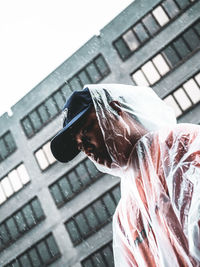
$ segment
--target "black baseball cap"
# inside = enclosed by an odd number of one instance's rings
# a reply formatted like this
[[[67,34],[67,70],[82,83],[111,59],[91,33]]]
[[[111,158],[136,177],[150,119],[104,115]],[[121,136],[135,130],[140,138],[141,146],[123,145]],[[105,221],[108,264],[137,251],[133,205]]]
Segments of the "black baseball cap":
[[[92,99],[88,87],[80,91],[75,91],[69,98],[65,104],[63,108],[63,129],[52,139],[51,144],[51,149],[52,153],[57,160],[61,162],[68,162],[74,158],[80,152],[77,147],[77,143],[73,137],[74,128],[78,126],[81,120],[89,109],[93,106]]]

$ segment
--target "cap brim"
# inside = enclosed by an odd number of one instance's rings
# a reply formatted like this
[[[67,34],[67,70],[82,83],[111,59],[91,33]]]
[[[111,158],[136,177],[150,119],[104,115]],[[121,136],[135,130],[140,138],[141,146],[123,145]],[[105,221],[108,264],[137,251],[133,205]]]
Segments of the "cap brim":
[[[88,107],[83,110],[76,116],[52,139],[51,144],[51,150],[54,157],[59,161],[64,163],[68,162],[78,155],[80,151],[78,150],[76,141],[73,139],[72,134],[73,129],[77,126],[80,120],[89,109],[91,106],[90,104]]]

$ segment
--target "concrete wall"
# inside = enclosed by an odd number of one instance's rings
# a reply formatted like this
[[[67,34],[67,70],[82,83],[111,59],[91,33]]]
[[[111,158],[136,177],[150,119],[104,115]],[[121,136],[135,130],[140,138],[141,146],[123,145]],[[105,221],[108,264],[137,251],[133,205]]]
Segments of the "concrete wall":
[[[9,262],[18,255],[27,249],[29,245],[36,242],[46,234],[52,230],[63,257],[51,265],[56,267],[71,266],[80,266],[79,262],[98,248],[107,242],[112,239],[111,223],[107,225],[76,247],[73,247],[68,234],[63,223],[79,210],[94,200],[106,190],[110,188],[119,181],[118,179],[105,175],[91,186],[85,190],[61,208],[57,208],[48,189],[49,185],[68,170],[74,167],[83,157],[82,155],[69,164],[56,163],[42,173],[39,167],[34,156],[34,152],[43,144],[48,140],[52,138],[61,126],[60,117],[57,117],[33,137],[28,140],[21,127],[20,121],[24,116],[44,100],[62,84],[72,76],[98,54],[102,53],[109,66],[111,73],[101,83],[120,83],[133,84],[130,74],[153,55],[173,39],[177,34],[181,32],[194,22],[199,16],[200,2],[198,1],[175,20],[161,30],[162,31],[143,46],[124,62],[120,58],[112,43],[117,38],[142,17],[146,13],[161,1],[157,0],[136,0],[118,16],[100,31],[100,35],[92,38],[54,71],[34,88],[24,97],[18,103],[12,107],[13,114],[10,118],[7,113],[0,117],[0,136],[10,129],[12,133],[18,148],[15,152],[0,164],[1,179],[3,177],[20,162],[24,162],[32,182],[0,206],[1,222],[37,194],[42,206],[47,218],[22,237],[7,249],[0,253],[0,265],[2,266]],[[164,77],[153,87],[155,91],[159,96],[163,97],[174,89],[184,80],[188,78],[198,70],[200,70],[200,64],[199,60],[200,52],[197,52],[184,63]],[[200,123],[199,119],[200,103],[191,111],[182,116],[180,122],[186,122]]]

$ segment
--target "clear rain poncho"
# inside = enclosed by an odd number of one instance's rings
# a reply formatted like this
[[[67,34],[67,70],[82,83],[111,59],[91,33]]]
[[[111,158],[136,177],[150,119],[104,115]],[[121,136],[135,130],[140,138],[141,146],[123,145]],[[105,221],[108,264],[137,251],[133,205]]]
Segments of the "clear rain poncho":
[[[91,94],[99,123],[107,149],[112,160],[112,164],[110,168],[105,167],[94,162],[99,170],[117,176],[121,177],[121,197],[113,218],[113,245],[115,265],[120,267],[137,266],[141,267],[170,266],[200,266],[200,138],[200,126],[189,124],[176,124],[174,113],[149,87],[131,86],[116,84],[101,84],[99,85],[87,85]],[[123,154],[120,150],[120,144],[128,145],[131,131],[130,127],[134,128],[138,140],[132,148],[125,164],[119,164]],[[115,111],[110,104],[113,100],[118,102],[122,111],[126,113],[133,122],[132,126]],[[123,125],[124,134],[119,124]]]

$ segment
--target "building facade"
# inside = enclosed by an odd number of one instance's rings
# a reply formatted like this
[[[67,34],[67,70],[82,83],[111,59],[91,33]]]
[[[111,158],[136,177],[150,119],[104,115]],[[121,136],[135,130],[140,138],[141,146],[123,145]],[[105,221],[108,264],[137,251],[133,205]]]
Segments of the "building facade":
[[[12,107],[13,115],[9,116],[6,112],[0,119],[0,266],[13,267],[34,267],[39,266],[74,267],[113,266],[112,243],[112,216],[120,197],[119,179],[99,172],[95,167],[84,155],[80,155],[71,162],[66,164],[56,162],[50,151],[49,142],[61,126],[60,113],[66,98],[75,90],[79,90],[87,83],[119,83],[151,86],[158,95],[174,108],[178,121],[200,124],[200,59],[200,0],[136,0],[100,31],[100,35],[93,37],[16,104]]]

